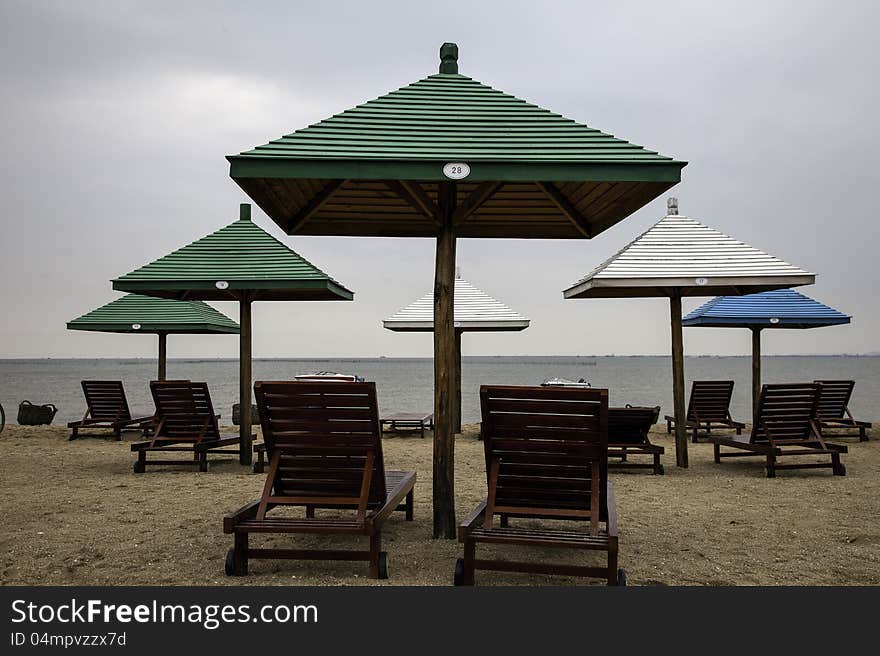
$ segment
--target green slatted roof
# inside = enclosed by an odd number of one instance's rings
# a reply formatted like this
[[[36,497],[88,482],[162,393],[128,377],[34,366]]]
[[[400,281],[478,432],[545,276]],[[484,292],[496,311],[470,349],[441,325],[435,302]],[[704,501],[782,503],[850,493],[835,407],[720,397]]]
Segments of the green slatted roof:
[[[239,327],[237,323],[212,307],[201,301],[184,301],[133,294],[128,294],[67,323],[67,328],[73,330],[125,333],[178,333],[182,334],[239,333]]]
[[[436,182],[445,181],[444,164],[460,162],[469,165],[470,173],[458,183],[465,196],[477,182],[506,182],[460,229],[460,236],[487,237],[589,237],[614,224],[679,181],[684,163],[525,101],[458,73],[456,45],[443,45],[441,72],[237,155],[229,155],[231,177],[288,233],[398,236],[430,236],[434,228],[395,196],[394,191],[370,181],[420,181],[431,199],[436,199]],[[554,183],[589,228],[579,230],[567,207],[534,183]]]
[[[353,293],[338,283],[250,220],[250,205],[242,205],[242,218],[223,228],[161,258],[112,281],[113,289],[169,298],[211,300],[234,300],[242,292],[255,292],[254,300],[352,300]]]
[[[229,158],[233,162],[255,158],[278,159],[391,160],[466,160],[475,168],[474,162],[558,163],[563,162],[598,163],[616,162],[639,163],[670,163],[672,159],[492,88],[467,76],[456,74],[436,74],[253,149]]]

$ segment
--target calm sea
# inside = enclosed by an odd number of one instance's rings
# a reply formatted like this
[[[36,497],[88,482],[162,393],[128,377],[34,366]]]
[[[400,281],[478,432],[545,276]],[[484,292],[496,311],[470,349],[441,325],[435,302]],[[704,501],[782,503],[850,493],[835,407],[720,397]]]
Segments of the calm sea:
[[[611,404],[661,405],[664,413],[671,411],[670,357],[652,356],[563,357],[498,357],[464,357],[462,372],[464,422],[479,422],[478,388],[480,384],[534,385],[553,377],[588,380],[595,387],[609,388]],[[14,423],[18,404],[25,398],[34,403],[53,403],[60,409],[53,423],[62,423],[80,418],[85,408],[79,381],[83,379],[123,379],[133,413],[150,414],[153,407],[147,384],[155,375],[155,359],[44,359],[40,360],[0,360],[0,401],[6,410],[7,423]],[[298,374],[320,371],[355,373],[377,383],[381,411],[432,411],[432,359],[378,358],[374,359],[263,359],[254,361],[254,380],[284,380]],[[808,381],[818,378],[856,379],[857,383],[850,408],[857,417],[872,420],[880,418],[880,356],[771,356],[763,359],[764,382]],[[225,423],[230,423],[231,405],[238,400],[236,360],[180,360],[168,362],[168,377],[208,382],[216,408]],[[688,387],[693,379],[732,379],[736,381],[732,410],[735,418],[748,418],[751,368],[749,357],[688,357],[685,364]]]

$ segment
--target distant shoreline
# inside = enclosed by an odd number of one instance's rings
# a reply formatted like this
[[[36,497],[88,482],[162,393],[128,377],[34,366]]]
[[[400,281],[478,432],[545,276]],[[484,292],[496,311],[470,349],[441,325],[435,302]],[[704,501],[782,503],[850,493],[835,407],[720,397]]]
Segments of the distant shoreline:
[[[433,357],[419,356],[410,357],[404,356],[317,356],[315,357],[253,357],[254,361],[291,362],[358,362],[403,361],[407,362],[422,361],[431,361]],[[479,361],[489,361],[501,359],[532,360],[566,360],[577,359],[588,360],[610,358],[669,358],[670,354],[633,355],[616,354],[612,355],[465,355],[462,360]],[[119,356],[115,357],[0,357],[0,362],[90,361],[113,361],[154,362],[157,358],[143,357]],[[833,354],[795,354],[762,355],[762,359],[773,358],[879,358],[880,353],[852,354],[847,353]],[[168,362],[237,362],[238,358],[187,357],[177,358],[169,357]],[[721,355],[704,354],[700,355],[686,355],[685,358],[751,358],[751,355]]]

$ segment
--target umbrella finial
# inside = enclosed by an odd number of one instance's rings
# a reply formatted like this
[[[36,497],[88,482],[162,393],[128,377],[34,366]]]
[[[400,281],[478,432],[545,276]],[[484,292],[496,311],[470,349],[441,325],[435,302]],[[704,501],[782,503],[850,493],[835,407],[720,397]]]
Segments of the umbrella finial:
[[[440,53],[441,63],[439,69],[439,73],[444,74],[458,74],[458,46],[454,43],[447,42],[442,45],[440,49]]]
[[[674,216],[679,214],[678,207],[678,199],[674,197],[669,197],[667,201],[667,215]]]
[[[248,203],[240,203],[240,220],[249,221],[251,220],[251,205]]]

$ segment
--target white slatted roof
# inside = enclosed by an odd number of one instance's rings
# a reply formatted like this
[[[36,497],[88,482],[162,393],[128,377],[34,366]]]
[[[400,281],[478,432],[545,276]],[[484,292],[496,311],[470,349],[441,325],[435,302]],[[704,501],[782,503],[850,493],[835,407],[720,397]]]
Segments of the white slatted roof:
[[[565,298],[668,296],[674,288],[684,296],[738,295],[815,283],[815,275],[711,228],[694,219],[677,215],[677,201],[670,199],[670,213],[641,235],[564,292]]]
[[[467,331],[521,331],[529,326],[529,320],[460,277],[455,279],[454,300],[454,320],[456,328]],[[383,321],[384,328],[394,331],[433,331],[433,293],[430,292]]]

